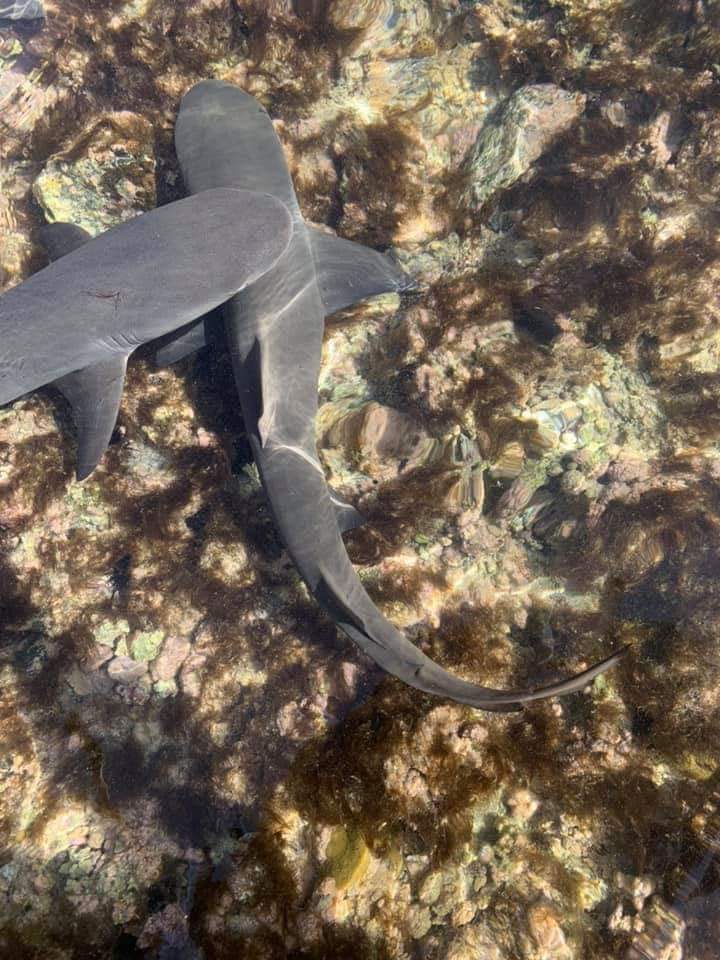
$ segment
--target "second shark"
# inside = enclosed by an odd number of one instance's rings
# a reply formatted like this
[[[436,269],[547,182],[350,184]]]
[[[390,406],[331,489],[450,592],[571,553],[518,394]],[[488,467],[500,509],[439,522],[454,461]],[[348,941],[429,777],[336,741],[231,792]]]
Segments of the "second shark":
[[[274,520],[290,555],[308,588],[338,626],[367,654],[385,670],[418,689],[490,711],[519,710],[523,703],[579,690],[619,660],[621,651],[570,679],[535,690],[498,691],[455,677],[426,656],[382,615],[365,590],[348,557],[340,532],[346,528],[328,486],[316,451],[315,432],[321,352],[325,315],[369,296],[406,287],[408,278],[387,258],[360,245],[330,236],[304,224],[281,145],[269,116],[254,98],[229,83],[211,80],[199,83],[183,97],[176,128],[176,148],[185,184],[191,193],[225,186],[268,193],[286,205],[292,221],[292,236],[285,254],[261,278],[234,297],[224,307],[226,330],[247,433]],[[198,323],[170,346],[166,359],[175,358],[204,344],[203,325]]]

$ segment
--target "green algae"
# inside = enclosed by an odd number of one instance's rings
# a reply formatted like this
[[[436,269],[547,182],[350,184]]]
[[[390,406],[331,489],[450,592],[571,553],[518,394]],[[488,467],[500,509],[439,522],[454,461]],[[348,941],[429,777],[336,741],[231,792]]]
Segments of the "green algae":
[[[68,487],[64,497],[68,509],[72,515],[72,525],[78,529],[94,532],[108,529],[111,522],[110,517],[94,484],[85,484],[71,483]]]
[[[103,621],[93,630],[96,641],[100,644],[116,648],[120,641],[130,633],[130,626],[127,620],[121,619],[116,621],[108,620]]]
[[[144,631],[139,633],[134,637],[130,646],[130,653],[133,659],[143,662],[148,662],[153,660],[157,657],[163,642],[165,635],[162,630],[157,630],[153,631]]]
[[[160,697],[166,697],[175,695],[178,691],[178,687],[176,681],[172,679],[168,680],[158,680],[153,684],[153,688]]]

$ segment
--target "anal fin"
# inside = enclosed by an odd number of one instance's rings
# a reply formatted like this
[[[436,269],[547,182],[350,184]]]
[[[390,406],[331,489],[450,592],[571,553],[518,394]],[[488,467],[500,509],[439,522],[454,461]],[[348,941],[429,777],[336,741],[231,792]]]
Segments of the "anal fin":
[[[308,225],[308,234],[310,239],[318,283],[327,316],[369,297],[388,292],[398,292],[412,287],[412,280],[391,258],[363,245],[343,239]]]
[[[116,422],[122,394],[127,363],[127,356],[117,355],[57,379],[54,384],[66,398],[72,407],[78,433],[78,455],[76,473],[78,480],[83,480],[91,474],[101,459],[109,443]]]

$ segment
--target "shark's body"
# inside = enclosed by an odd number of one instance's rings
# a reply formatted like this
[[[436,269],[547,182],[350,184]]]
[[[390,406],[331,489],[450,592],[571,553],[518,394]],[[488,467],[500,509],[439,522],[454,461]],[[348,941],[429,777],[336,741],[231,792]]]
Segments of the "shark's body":
[[[496,691],[456,678],[427,657],[385,619],[367,594],[347,555],[337,520],[337,511],[318,459],[315,437],[319,369],[325,314],[372,294],[405,286],[406,278],[389,260],[366,248],[318,233],[304,224],[281,146],[269,117],[255,99],[230,84],[207,80],[194,87],[183,99],[176,127],[176,147],[185,183],[190,193],[228,186],[270,193],[287,207],[294,227],[289,247],[273,268],[224,306],[226,327],[245,423],[256,464],[279,532],[299,572],[315,597],[343,631],[385,670],[418,689],[490,710],[519,710],[521,703],[578,690],[618,659],[618,653],[576,677],[539,690]],[[190,328],[176,345],[176,356],[203,343],[202,327]]]
[[[0,405],[47,384],[55,384],[72,402],[78,424],[80,444],[78,475],[82,478],[93,469],[107,444],[116,419],[128,356],[140,345],[184,325],[223,302],[272,266],[288,244],[292,221],[285,206],[268,195],[223,188],[171,204],[126,222],[90,241],[85,233],[69,225],[48,228],[46,240],[51,256],[65,255],[0,297]]]

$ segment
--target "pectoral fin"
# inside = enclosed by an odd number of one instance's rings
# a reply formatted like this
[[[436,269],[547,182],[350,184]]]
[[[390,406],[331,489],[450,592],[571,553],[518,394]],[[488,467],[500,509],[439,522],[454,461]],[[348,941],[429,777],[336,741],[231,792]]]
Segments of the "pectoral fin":
[[[77,480],[83,480],[93,471],[102,457],[109,443],[116,421],[122,394],[127,363],[127,356],[118,355],[60,378],[54,384],[63,394],[71,405],[78,432],[78,456],[76,472]]]
[[[407,289],[410,285],[410,279],[390,258],[359,244],[344,240],[312,227],[308,227],[319,286],[326,314],[330,314],[374,295]],[[208,340],[205,318],[186,327],[184,331],[167,338],[156,350],[155,361],[159,367],[170,365],[207,346]]]
[[[78,457],[76,470],[77,480],[83,480],[92,473],[105,452],[114,428],[122,394],[127,363],[127,356],[116,355],[58,379],[54,384],[66,398],[72,407],[78,433]],[[78,248],[92,238],[89,233],[74,224],[58,222],[41,228],[41,238],[51,260],[57,260]]]
[[[339,238],[314,227],[308,227],[319,287],[327,315],[372,296],[388,292],[403,291],[411,286],[412,280],[391,258],[363,245]]]
[[[46,250],[51,261],[55,261],[79,248],[85,243],[92,239],[91,235],[82,228],[74,224],[66,222],[55,222],[42,227],[39,232],[42,243]]]

